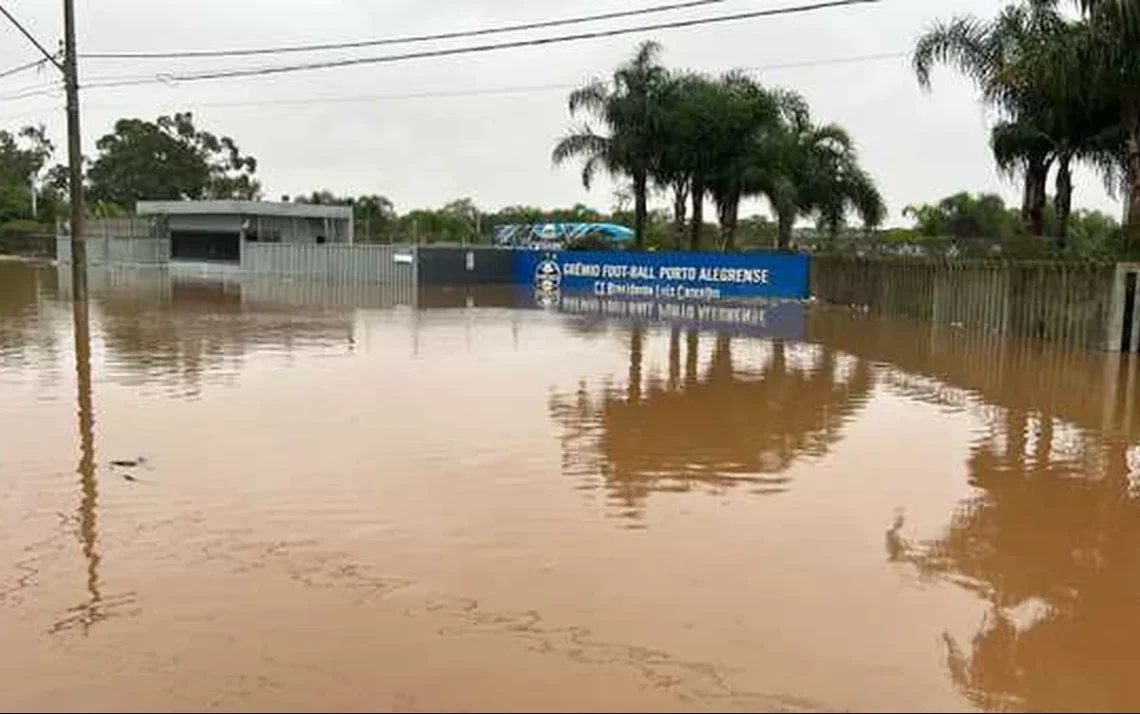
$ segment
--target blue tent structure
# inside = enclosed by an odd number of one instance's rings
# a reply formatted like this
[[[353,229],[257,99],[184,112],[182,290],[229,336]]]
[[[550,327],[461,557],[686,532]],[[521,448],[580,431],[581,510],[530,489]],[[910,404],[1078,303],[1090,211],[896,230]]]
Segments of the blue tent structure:
[[[611,223],[545,223],[543,224],[511,224],[497,226],[494,231],[494,241],[496,245],[508,247],[524,247],[562,245],[590,235],[597,235],[618,246],[632,242],[635,232],[624,226]]]

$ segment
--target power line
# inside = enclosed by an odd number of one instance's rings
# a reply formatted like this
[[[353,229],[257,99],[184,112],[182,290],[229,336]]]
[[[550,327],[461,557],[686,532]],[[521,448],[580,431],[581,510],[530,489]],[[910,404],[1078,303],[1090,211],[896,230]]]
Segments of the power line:
[[[190,102],[194,107],[209,108],[306,105],[326,103],[364,103],[376,101],[383,101],[499,95],[573,89],[580,85],[569,83],[544,84],[461,90],[448,90],[400,93],[237,101],[199,102]],[[745,71],[759,72],[841,65],[900,58],[910,56],[908,51],[898,51],[862,55],[787,62],[739,68]],[[46,86],[31,86],[18,91],[0,95],[0,99],[5,101],[55,95],[62,87],[57,83]],[[134,77],[122,82],[108,78],[106,82],[97,82],[88,89],[115,88],[145,84],[152,84],[163,81],[152,77],[144,78]],[[93,104],[95,108],[115,105]]]
[[[0,101],[12,101],[40,96],[55,95],[62,87],[61,83],[57,82],[47,86],[34,86],[12,92],[6,94],[0,95]]]
[[[190,103],[196,108],[211,108],[309,105],[317,104],[362,103],[381,101],[406,100],[518,94],[573,89],[580,85],[572,83],[553,83],[549,84],[528,85],[460,90],[446,90],[403,93],[344,95],[340,96],[206,102]],[[811,60],[805,60],[739,68],[749,72],[759,72],[838,65],[898,58],[909,56],[908,52],[901,51]],[[100,104],[91,106],[105,107],[109,105]]]
[[[38,59],[21,65],[16,66],[0,72],[0,79],[2,79],[43,65],[46,60]]]
[[[378,46],[407,44],[501,34],[530,30],[545,29],[562,26],[668,12],[720,4],[732,0],[689,0],[663,5],[560,19],[462,31],[348,42],[227,50],[202,50],[159,52],[103,52],[82,54],[83,59],[183,59],[251,56],[365,48]]]
[[[284,74],[311,70],[396,62],[419,59],[492,52],[500,50],[549,45],[654,31],[732,22],[763,17],[805,13],[840,7],[874,4],[883,0],[826,0],[822,2],[702,18],[698,18],[567,35],[513,41],[509,42],[378,56],[243,69],[222,70],[183,74],[172,73],[146,80],[98,83],[88,83],[88,87],[128,86],[135,84],[189,82]]]
[[[3,14],[9,21],[14,26],[42,53],[45,58],[62,71],[63,67],[52,54],[47,51],[43,46],[2,4],[0,4],[0,14]]]

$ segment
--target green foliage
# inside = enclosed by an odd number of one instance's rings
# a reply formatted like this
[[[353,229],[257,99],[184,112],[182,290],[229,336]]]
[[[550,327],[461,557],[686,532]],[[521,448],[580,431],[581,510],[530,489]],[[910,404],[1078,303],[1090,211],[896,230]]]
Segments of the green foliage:
[[[739,210],[742,199],[764,195],[780,217],[776,241],[786,247],[796,218],[815,215],[833,235],[844,225],[850,212],[858,213],[868,227],[879,224],[887,212],[870,176],[859,165],[853,143],[840,126],[812,124],[806,102],[793,92],[764,87],[740,70],[715,78],[692,72],[669,72],[657,63],[658,46],[646,43],[628,63],[619,67],[610,83],[594,81],[570,95],[570,113],[587,111],[604,132],[588,124],[562,138],[552,154],[556,164],[575,157],[583,161],[583,183],[588,189],[599,169],[629,180],[634,206],[632,218],[640,246],[679,248],[687,231],[691,250],[713,242],[727,250],[736,249],[739,240],[752,247],[771,237],[740,236]],[[673,206],[670,223],[663,235],[648,235],[660,221],[651,220],[645,199],[649,183],[671,194]],[[720,234],[706,236],[703,210],[706,198],[714,199]]]
[[[57,179],[60,172],[60,167],[48,168],[48,163],[54,155],[54,147],[42,126],[26,126],[14,134],[0,129],[0,223],[21,219],[51,223],[61,212],[63,193]],[[37,192],[36,210],[33,216],[32,188]]]
[[[1127,235],[1140,246],[1140,51],[1140,31],[1137,26],[1140,4],[1133,0],[1080,0],[1083,17],[1074,20],[1064,16],[1055,0],[1023,0],[1006,6],[992,22],[965,16],[937,24],[917,41],[913,64],[920,83],[927,88],[935,65],[950,65],[973,80],[981,92],[983,101],[997,111],[998,120],[992,130],[991,145],[997,165],[1004,173],[1023,176],[1024,187],[1020,218],[1031,236],[1054,235],[1056,249],[1064,251],[1070,227],[1074,164],[1084,163],[1099,171],[1111,190],[1123,185],[1130,199]],[[1056,222],[1051,232],[1046,225],[1047,184],[1055,167],[1055,194],[1052,208]]]
[[[928,204],[907,206],[902,213],[916,222],[915,230],[921,236],[942,236],[960,239],[984,238],[999,241],[1007,241],[1018,233],[1020,227],[1017,215],[1011,215],[1000,196],[989,194],[972,195],[965,191],[948,197],[933,205]]]
[[[603,170],[613,175],[627,175],[631,179],[635,203],[634,214],[635,247],[644,248],[649,184],[660,153],[663,98],[668,82],[668,71],[657,62],[661,49],[656,42],[644,42],[637,50],[634,56],[615,71],[609,83],[596,79],[571,93],[568,104],[571,115],[586,114],[600,129],[588,123],[562,137],[552,152],[552,159],[558,165],[576,157],[583,162],[582,175],[583,186],[589,188],[597,171]]]
[[[87,173],[91,200],[132,207],[141,200],[254,199],[260,197],[260,185],[255,178],[257,163],[254,158],[242,154],[233,140],[225,136],[219,137],[195,127],[191,112],[159,117],[154,123],[139,119],[119,119],[113,133],[103,136],[96,144],[99,154]]]
[[[0,227],[0,233],[7,234],[36,234],[45,232],[45,226],[37,221],[28,219],[16,219],[5,222]],[[51,231],[50,226],[46,230]]]
[[[1026,231],[1017,211],[1007,208],[1000,196],[990,194],[971,194],[963,192],[945,198],[935,204],[925,204],[907,207],[903,213],[915,222],[914,229],[895,229],[879,232],[871,242],[880,249],[895,250],[904,246],[921,247],[925,250],[938,247],[932,239],[946,248],[953,245],[960,255],[1000,255],[1019,258],[1050,258],[1110,259],[1118,255],[1122,247],[1122,231],[1118,221],[1103,212],[1078,210],[1069,217],[1069,241],[1065,248],[1059,249],[1053,244],[1039,240]],[[1047,236],[1058,229],[1059,221],[1051,205],[1046,205],[1043,214],[1043,222]]]

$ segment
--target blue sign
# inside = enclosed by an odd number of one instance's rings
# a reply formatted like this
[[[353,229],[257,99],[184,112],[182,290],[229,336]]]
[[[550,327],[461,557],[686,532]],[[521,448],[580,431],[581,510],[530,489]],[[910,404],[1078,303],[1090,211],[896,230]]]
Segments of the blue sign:
[[[518,251],[514,259],[514,282],[521,286],[531,286],[540,293],[569,292],[584,293],[603,298],[630,298],[675,301],[710,301],[737,298],[769,298],[802,299],[808,296],[808,256],[800,254],[732,253],[698,253],[534,251]]]

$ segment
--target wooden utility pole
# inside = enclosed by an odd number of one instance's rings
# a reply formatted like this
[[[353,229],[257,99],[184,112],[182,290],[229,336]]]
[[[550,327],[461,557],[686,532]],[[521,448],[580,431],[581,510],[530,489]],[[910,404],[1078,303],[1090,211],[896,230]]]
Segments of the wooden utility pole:
[[[86,239],[84,233],[84,206],[77,57],[74,0],[64,0],[65,52],[63,67],[66,94],[70,201],[70,234],[73,284],[73,297],[86,299],[87,275],[87,260]]]

